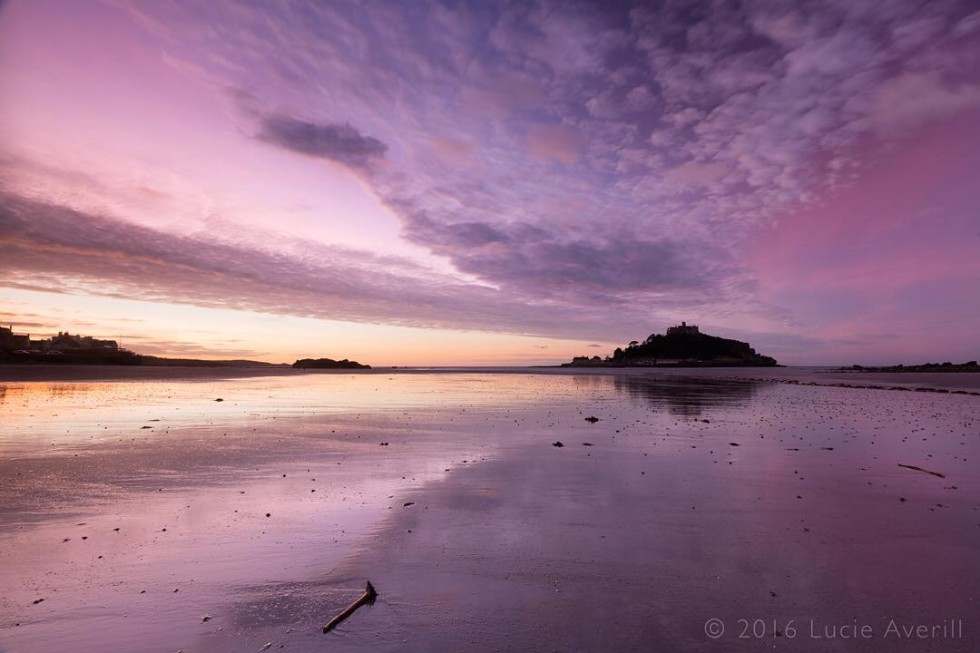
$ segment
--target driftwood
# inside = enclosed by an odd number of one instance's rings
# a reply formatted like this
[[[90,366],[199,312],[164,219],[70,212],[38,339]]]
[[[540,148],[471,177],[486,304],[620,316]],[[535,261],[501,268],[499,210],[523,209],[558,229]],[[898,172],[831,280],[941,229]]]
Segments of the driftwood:
[[[899,463],[898,466],[909,469],[922,472],[942,478],[946,478],[944,473],[937,472],[933,471],[916,466],[912,465],[903,464]]]
[[[367,581],[364,594],[347,607],[346,609],[335,617],[323,627],[322,631],[325,635],[353,614],[357,609],[363,605],[372,605],[375,601],[378,595],[375,589],[371,583]]]

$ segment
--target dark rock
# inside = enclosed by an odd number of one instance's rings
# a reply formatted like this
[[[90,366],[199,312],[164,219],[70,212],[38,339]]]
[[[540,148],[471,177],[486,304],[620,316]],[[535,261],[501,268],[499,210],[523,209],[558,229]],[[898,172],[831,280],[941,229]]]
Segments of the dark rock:
[[[894,373],[917,372],[941,372],[945,373],[956,372],[980,372],[980,366],[976,360],[958,364],[954,364],[950,362],[938,363],[928,363],[916,365],[905,365],[901,364],[893,366],[873,367],[865,367],[858,365],[854,365],[850,367],[840,368],[841,371],[872,372],[885,372]],[[905,390],[906,388],[892,388]]]
[[[291,367],[299,369],[370,369],[370,365],[363,365],[357,362],[344,359],[339,361],[327,358],[321,358],[317,359],[300,359],[294,362]]]

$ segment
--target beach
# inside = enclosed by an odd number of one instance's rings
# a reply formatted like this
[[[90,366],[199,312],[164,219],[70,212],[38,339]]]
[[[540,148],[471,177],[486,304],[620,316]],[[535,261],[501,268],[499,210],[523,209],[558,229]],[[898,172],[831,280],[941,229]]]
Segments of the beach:
[[[5,590],[0,598],[0,651],[594,651],[627,650],[700,651],[973,651],[979,648],[980,428],[976,375],[858,375],[807,370],[383,370],[319,373],[161,370],[75,370],[52,376],[20,370],[0,372],[0,567]],[[326,635],[320,628],[361,594],[370,579],[380,596]]]

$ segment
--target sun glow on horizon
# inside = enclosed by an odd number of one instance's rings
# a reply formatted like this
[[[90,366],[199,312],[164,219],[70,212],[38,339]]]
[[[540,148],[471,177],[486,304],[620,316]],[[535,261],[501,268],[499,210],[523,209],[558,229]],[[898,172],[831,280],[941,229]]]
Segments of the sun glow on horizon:
[[[197,358],[205,360],[242,359],[273,363],[290,363],[301,358],[345,358],[376,367],[397,366],[518,365],[558,364],[584,352],[608,354],[618,344],[597,343],[475,331],[460,331],[336,321],[253,312],[80,295],[39,293],[34,291],[1,289],[0,298],[5,306],[16,310],[0,315],[0,323],[39,339],[63,331],[117,340],[121,347],[143,354],[175,358]]]

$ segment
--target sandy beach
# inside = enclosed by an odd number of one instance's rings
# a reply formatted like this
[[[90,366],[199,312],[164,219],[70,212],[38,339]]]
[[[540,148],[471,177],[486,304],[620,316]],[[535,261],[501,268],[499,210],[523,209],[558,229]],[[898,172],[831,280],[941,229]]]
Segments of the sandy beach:
[[[823,386],[749,379],[750,370],[612,372],[539,370],[238,375],[227,373],[49,380],[0,381],[0,566],[5,590],[0,601],[1,651],[601,651],[608,650],[975,651],[980,645],[977,589],[980,585],[980,426],[975,395],[836,387],[838,380],[788,368],[777,381],[817,379]],[[359,596],[369,578],[381,597],[325,636],[320,627]],[[975,388],[974,375],[948,375],[953,388]]]

